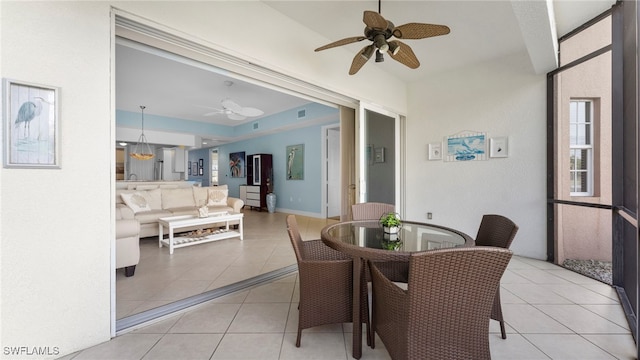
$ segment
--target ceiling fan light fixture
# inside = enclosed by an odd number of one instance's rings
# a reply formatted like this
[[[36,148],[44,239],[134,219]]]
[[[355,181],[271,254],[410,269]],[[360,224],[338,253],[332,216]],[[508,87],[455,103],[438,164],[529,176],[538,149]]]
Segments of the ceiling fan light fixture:
[[[397,55],[400,49],[400,45],[394,42],[390,42],[389,45],[389,51],[393,56]]]
[[[375,61],[376,63],[383,62],[384,62],[384,57],[382,52],[378,51],[376,51],[376,56]]]
[[[385,37],[383,34],[379,34],[375,36],[374,40],[374,44],[378,51],[383,54],[387,52],[389,49],[389,45],[386,41]]]

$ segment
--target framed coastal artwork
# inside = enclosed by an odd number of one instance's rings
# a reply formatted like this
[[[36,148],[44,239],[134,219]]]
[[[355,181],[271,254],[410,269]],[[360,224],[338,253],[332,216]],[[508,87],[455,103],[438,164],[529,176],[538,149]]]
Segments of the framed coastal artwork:
[[[297,145],[291,145],[286,147],[286,156],[287,160],[286,177],[287,180],[304,180],[304,144],[299,144]]]
[[[241,152],[235,152],[229,154],[229,164],[231,177],[238,178],[245,177],[245,151]]]
[[[47,168],[56,169],[60,168],[60,133],[59,104],[58,97],[60,88],[6,79],[3,80],[4,131],[4,168]]]
[[[495,137],[490,139],[490,157],[495,158],[501,158],[508,157],[508,137]]]
[[[486,133],[480,132],[475,132],[465,131],[446,137],[446,161],[472,161],[485,160],[487,159],[486,142]]]
[[[428,159],[431,160],[442,160],[442,144],[440,143],[431,143],[429,144],[428,145]]]

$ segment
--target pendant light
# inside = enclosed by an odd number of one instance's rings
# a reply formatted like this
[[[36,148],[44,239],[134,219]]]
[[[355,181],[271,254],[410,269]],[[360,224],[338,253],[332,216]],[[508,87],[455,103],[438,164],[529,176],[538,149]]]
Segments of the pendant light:
[[[144,133],[144,112],[145,106],[140,106],[142,114],[142,119],[141,134],[132,152],[129,154],[132,158],[140,160],[148,160],[153,159],[154,155]]]

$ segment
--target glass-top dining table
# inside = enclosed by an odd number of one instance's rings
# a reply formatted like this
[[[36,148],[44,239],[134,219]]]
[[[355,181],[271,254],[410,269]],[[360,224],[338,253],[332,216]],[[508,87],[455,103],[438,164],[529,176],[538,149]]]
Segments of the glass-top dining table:
[[[323,243],[330,247],[353,257],[353,345],[352,356],[357,359],[361,358],[362,350],[362,320],[360,316],[360,296],[361,276],[355,276],[363,271],[363,260],[402,261],[408,262],[411,253],[416,252],[447,248],[467,246],[474,246],[474,240],[465,233],[449,228],[432,224],[407,221],[403,221],[401,228],[397,234],[386,234],[377,220],[365,220],[363,221],[351,221],[341,222],[329,225],[322,229],[321,236]]]

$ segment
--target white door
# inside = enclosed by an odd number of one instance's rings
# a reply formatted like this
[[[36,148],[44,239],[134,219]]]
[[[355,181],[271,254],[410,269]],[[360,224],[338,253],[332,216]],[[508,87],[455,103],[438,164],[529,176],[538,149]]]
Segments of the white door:
[[[337,127],[327,129],[327,209],[327,217],[340,217],[340,129]]]

